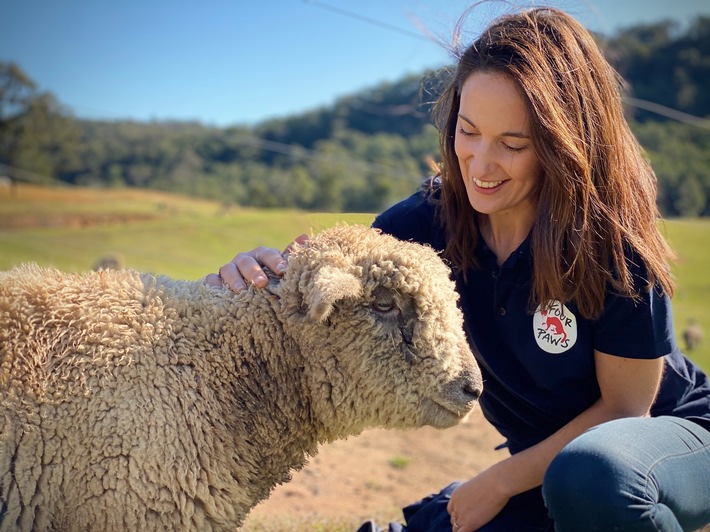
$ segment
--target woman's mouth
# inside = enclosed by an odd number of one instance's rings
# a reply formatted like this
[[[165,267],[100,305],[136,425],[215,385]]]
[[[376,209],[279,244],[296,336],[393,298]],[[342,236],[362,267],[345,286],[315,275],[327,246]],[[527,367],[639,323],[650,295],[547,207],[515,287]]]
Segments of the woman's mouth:
[[[504,181],[482,181],[475,178],[472,178],[473,183],[478,187],[484,189],[493,189],[501,185]]]

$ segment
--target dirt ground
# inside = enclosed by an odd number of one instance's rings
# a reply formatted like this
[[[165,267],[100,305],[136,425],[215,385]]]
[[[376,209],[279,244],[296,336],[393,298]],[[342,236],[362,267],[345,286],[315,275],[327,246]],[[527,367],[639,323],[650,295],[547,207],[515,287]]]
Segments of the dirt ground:
[[[291,482],[277,487],[269,499],[254,508],[243,527],[245,531],[270,531],[296,529],[301,530],[299,523],[309,523],[301,529],[329,531],[327,523],[319,528],[313,524],[339,522],[360,523],[373,517],[381,527],[391,520],[401,520],[401,508],[429,494],[439,490],[454,480],[468,478],[508,455],[506,451],[494,451],[495,447],[503,441],[501,436],[488,424],[477,409],[466,421],[458,426],[443,430],[427,428],[405,431],[381,430],[369,430],[358,436],[324,445],[304,469],[294,474]]]
[[[401,508],[439,490],[454,480],[466,479],[507,456],[507,451],[494,449],[504,441],[476,409],[465,422],[453,428],[442,430],[427,428],[406,431],[370,430],[355,437],[325,445],[304,469],[294,474],[292,482],[276,487],[270,498],[253,509],[241,530],[249,532],[354,532],[360,524],[369,519],[374,519],[378,525],[386,530],[388,521],[402,521]],[[710,532],[709,525],[697,532]]]

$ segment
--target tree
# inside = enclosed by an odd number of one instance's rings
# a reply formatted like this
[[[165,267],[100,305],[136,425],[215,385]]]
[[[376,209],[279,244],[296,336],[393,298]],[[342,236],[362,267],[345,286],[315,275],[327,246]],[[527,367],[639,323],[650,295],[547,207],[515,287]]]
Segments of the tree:
[[[688,217],[695,217],[699,215],[704,211],[706,203],[706,195],[700,182],[695,175],[690,175],[683,180],[678,190],[678,196],[675,203],[676,209],[681,216]]]
[[[710,17],[699,16],[682,34],[679,23],[665,21],[635,26],[622,31],[606,43],[607,55],[629,84],[630,91],[634,97],[700,117],[710,115],[710,96],[707,88],[710,81]],[[644,110],[637,110],[635,114],[637,120],[642,121],[658,119],[658,115]]]
[[[36,92],[36,85],[16,64],[0,62],[0,123],[4,124],[13,117],[19,115],[26,106]]]
[[[79,164],[78,153],[78,131],[73,120],[51,93],[37,91],[36,85],[15,63],[0,63],[0,161],[10,166],[41,176],[47,181],[57,177],[63,172],[74,171]]]

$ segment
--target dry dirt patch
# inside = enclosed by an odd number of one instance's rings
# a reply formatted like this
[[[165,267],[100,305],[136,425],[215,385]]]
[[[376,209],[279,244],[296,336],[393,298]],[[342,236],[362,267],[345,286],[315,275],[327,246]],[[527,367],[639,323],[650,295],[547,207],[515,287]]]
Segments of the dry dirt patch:
[[[291,523],[294,529],[299,529],[298,523],[330,520],[357,523],[374,517],[382,527],[389,520],[401,520],[401,508],[433,492],[437,491],[453,481],[470,477],[506,456],[507,452],[493,449],[503,441],[501,437],[484,419],[477,409],[467,421],[456,427],[440,430],[427,427],[408,431],[399,431],[378,429],[367,431],[358,436],[325,445],[303,470],[295,474],[291,482],[277,487],[268,500],[263,502],[252,511],[243,529],[247,531],[285,529],[285,523]]]

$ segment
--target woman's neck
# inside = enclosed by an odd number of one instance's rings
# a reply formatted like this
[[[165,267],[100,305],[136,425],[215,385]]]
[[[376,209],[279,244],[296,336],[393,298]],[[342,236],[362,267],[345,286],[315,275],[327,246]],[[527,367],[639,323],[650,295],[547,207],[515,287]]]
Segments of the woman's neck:
[[[492,215],[479,214],[479,227],[480,233],[485,242],[495,255],[499,266],[503,264],[508,257],[514,252],[527,237],[532,227],[534,220],[533,216],[522,217],[520,216],[509,216],[497,213]]]

